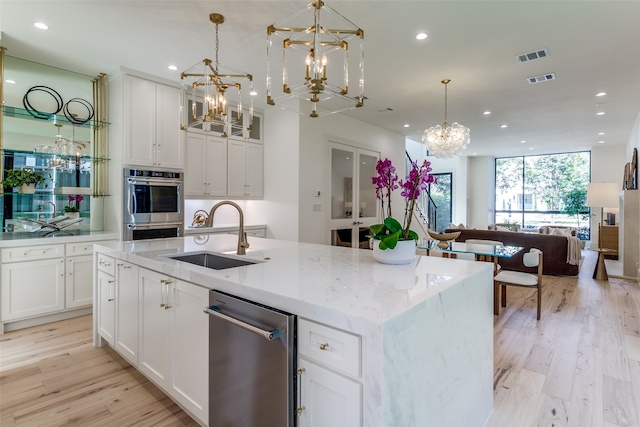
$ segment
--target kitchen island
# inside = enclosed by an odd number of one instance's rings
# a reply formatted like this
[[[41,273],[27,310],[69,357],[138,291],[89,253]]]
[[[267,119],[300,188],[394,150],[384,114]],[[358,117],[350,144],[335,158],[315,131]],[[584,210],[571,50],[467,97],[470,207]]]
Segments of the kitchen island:
[[[332,419],[333,427],[339,419],[348,427],[359,425],[368,427],[389,426],[482,426],[492,411],[493,346],[492,283],[492,264],[417,256],[413,264],[402,266],[384,265],[374,262],[371,251],[258,238],[250,239],[251,246],[242,258],[261,262],[252,265],[221,270],[214,270],[171,259],[165,255],[206,251],[235,255],[237,237],[229,235],[213,235],[205,244],[191,237],[122,243],[116,247],[96,247],[94,262],[98,271],[112,260],[140,270],[137,277],[154,274],[189,284],[198,289],[214,289],[295,314],[299,318],[298,344],[299,364],[315,374],[316,381],[302,382],[299,425],[324,426],[328,421],[323,413],[350,412],[344,416]],[[94,344],[103,346],[106,333],[101,332],[101,301],[97,297],[94,309]],[[328,358],[322,343],[315,340],[336,338]],[[94,278],[94,295],[100,295],[100,270]],[[334,391],[349,394],[344,399],[332,400],[339,395],[326,392],[336,383]],[[176,399],[191,414],[197,411]],[[138,355],[126,358],[135,365]],[[326,378],[336,378],[334,382],[322,383]],[[127,324],[127,330],[135,329],[135,325]],[[309,396],[309,388],[318,392]]]

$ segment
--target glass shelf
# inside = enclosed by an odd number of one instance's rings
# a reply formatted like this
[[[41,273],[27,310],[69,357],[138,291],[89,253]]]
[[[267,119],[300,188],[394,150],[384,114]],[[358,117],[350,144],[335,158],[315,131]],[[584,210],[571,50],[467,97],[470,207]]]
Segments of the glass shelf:
[[[68,120],[65,115],[60,113],[56,114],[46,114],[47,118],[46,119],[34,117],[30,112],[23,108],[4,105],[2,108],[3,117],[10,117],[36,121],[37,122],[49,122],[53,124],[60,124],[70,126],[75,126],[79,128],[89,128],[93,129],[95,128],[99,129],[107,126],[111,123],[105,121],[101,121],[92,119],[83,124],[76,124]]]
[[[111,159],[104,157],[92,157],[88,155],[82,155],[78,156],[74,154],[59,154],[39,153],[35,153],[32,151],[5,149],[5,156],[15,156],[33,157],[38,159],[42,159],[54,161],[58,159],[66,159],[66,161],[76,161],[77,157],[83,163],[89,162],[96,163],[108,161]],[[30,165],[22,165],[18,168],[45,169],[54,167],[56,166],[48,166],[40,165],[36,166]]]
[[[51,197],[63,199],[67,200],[69,195],[81,195],[85,197],[103,197],[110,196],[110,194],[92,194],[94,193],[87,194],[82,191],[78,192],[56,193],[51,190],[38,191],[39,189],[35,193],[31,194],[20,193],[17,191],[13,191],[0,193],[0,197],[7,196],[17,196],[32,197],[51,198]],[[86,187],[78,187],[83,189]]]

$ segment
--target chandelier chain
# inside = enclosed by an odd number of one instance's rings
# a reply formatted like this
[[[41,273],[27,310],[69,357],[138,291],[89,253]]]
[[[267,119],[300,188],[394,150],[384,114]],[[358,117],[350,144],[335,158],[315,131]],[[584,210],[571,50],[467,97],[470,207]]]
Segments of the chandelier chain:
[[[219,25],[217,22],[215,25],[215,70],[217,74],[218,72],[218,65],[219,61],[218,56],[219,36],[219,30],[218,32]]]

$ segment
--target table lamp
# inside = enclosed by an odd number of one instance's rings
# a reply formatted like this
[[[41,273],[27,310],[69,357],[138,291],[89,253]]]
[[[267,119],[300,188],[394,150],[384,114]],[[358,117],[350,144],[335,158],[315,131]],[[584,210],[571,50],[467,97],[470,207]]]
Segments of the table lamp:
[[[593,208],[600,208],[600,220],[602,221],[604,209],[607,208],[618,208],[619,201],[618,200],[619,185],[615,183],[603,183],[592,182],[588,183],[587,192],[587,197],[586,206]],[[600,231],[599,229],[598,238],[598,249],[601,249],[600,240]],[[600,227],[600,221],[597,225]]]

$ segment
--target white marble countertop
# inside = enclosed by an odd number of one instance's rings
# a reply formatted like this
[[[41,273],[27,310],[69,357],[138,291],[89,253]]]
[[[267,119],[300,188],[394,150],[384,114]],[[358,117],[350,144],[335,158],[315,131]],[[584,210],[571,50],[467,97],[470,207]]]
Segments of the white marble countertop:
[[[112,247],[97,246],[98,251],[173,277],[282,309],[313,320],[358,333],[364,334],[389,320],[452,287],[478,271],[492,268],[492,264],[417,255],[413,265],[384,265],[374,261],[372,251],[259,238],[249,238],[250,247],[243,258],[265,261],[249,266],[218,270],[210,269],[171,259],[163,255],[202,251],[220,252],[236,256],[237,236],[214,233],[204,244],[199,244],[194,236],[121,243]]]

